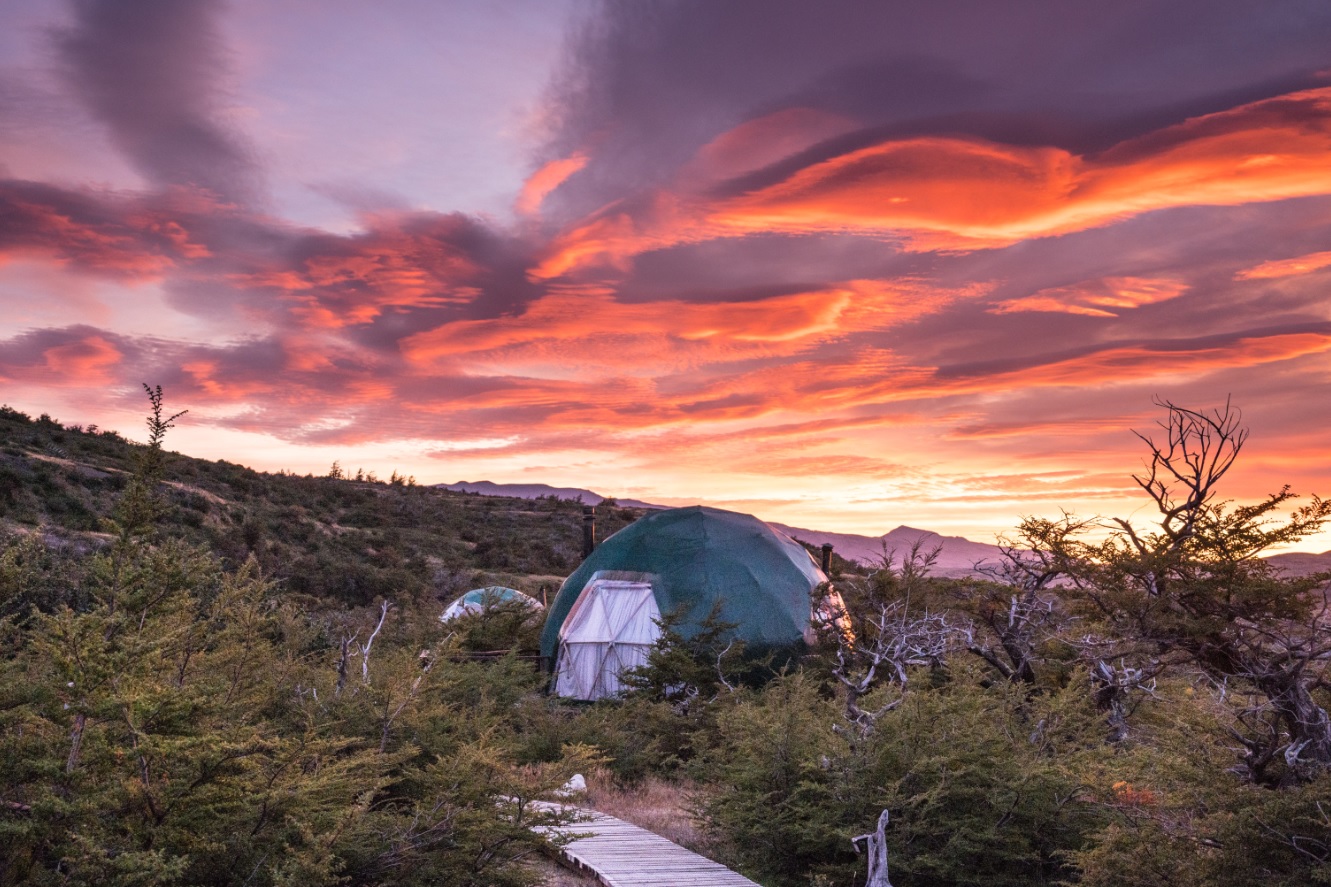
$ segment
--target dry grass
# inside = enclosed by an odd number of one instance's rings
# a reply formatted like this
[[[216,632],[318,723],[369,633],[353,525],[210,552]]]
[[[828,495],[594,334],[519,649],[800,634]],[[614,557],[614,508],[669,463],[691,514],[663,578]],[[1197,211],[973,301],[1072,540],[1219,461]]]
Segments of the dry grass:
[[[601,883],[590,875],[581,873],[565,867],[550,859],[543,857],[538,857],[532,864],[531,868],[540,875],[542,887],[589,887]]]
[[[588,789],[585,795],[568,799],[575,805],[609,815],[651,831],[704,856],[714,857],[716,848],[701,829],[691,810],[697,798],[706,793],[704,787],[688,781],[670,782],[650,777],[639,785],[627,787],[616,782],[608,771],[598,770],[585,775]],[[533,864],[541,875],[543,887],[589,887],[600,884],[593,876],[566,868],[552,860],[544,858]]]
[[[704,793],[703,787],[688,781],[668,782],[651,776],[637,786],[627,787],[617,784],[607,771],[596,771],[586,776],[588,788],[585,798],[576,803],[649,830],[704,856],[711,856],[714,849],[692,812],[697,798]]]

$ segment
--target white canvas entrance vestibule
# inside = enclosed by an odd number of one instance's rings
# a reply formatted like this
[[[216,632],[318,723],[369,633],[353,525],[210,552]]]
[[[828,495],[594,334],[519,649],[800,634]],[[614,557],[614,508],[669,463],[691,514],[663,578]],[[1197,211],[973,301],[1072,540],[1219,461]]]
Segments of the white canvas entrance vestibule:
[[[594,577],[582,590],[560,629],[555,691],[556,695],[586,700],[619,695],[626,689],[620,677],[627,670],[645,664],[652,647],[660,636],[660,613],[650,580]]]

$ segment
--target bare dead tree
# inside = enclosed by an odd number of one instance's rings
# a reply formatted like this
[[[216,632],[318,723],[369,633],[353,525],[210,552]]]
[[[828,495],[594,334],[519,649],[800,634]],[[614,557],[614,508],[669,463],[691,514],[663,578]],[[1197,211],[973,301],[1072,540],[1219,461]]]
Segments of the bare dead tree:
[[[867,875],[864,887],[891,887],[889,880],[885,830],[889,820],[889,811],[884,809],[880,815],[874,832],[852,838],[852,844],[859,853],[859,844],[863,841],[868,859]]]
[[[914,666],[939,667],[958,639],[966,637],[964,628],[952,623],[945,614],[925,612],[921,615],[911,615],[906,602],[894,602],[881,607],[879,611],[865,620],[874,630],[868,638],[859,638],[838,647],[833,673],[845,690],[845,716],[866,735],[880,718],[900,705],[909,682],[908,668]],[[876,708],[865,710],[859,702],[884,682],[896,684],[899,693]]]
[[[1046,556],[1067,578],[1066,596],[1115,643],[1115,649],[1086,660],[1111,718],[1125,723],[1124,694],[1146,689],[1161,667],[1197,670],[1235,692],[1252,691],[1254,703],[1240,713],[1234,734],[1244,747],[1236,771],[1251,781],[1274,786],[1306,781],[1331,768],[1331,719],[1314,692],[1326,684],[1331,653],[1331,624],[1327,618],[1327,575],[1293,578],[1280,575],[1258,556],[1273,547],[1315,533],[1331,515],[1331,503],[1314,496],[1306,506],[1288,507],[1294,497],[1287,486],[1255,503],[1235,506],[1217,499],[1217,484],[1231,470],[1249,435],[1238,410],[1227,401],[1223,408],[1200,412],[1157,399],[1166,412],[1163,442],[1138,432],[1150,451],[1145,471],[1133,478],[1154,504],[1159,515],[1149,532],[1122,518],[1099,524],[1110,533],[1104,540],[1087,540],[1085,522],[1029,519],[1022,524],[1023,541]]]
[[[1049,589],[1063,577],[1058,565],[1048,551],[1023,549],[1007,541],[1000,543],[999,561],[975,564],[976,570],[997,585],[998,589],[986,589],[974,584],[967,590],[971,604],[969,608],[982,634],[968,643],[967,650],[982,659],[1008,680],[1034,686],[1036,682],[1035,666],[1040,660],[1039,647],[1058,633],[1066,619],[1056,608],[1054,596]]]
[[[70,740],[70,749],[66,762],[65,773],[72,773],[79,767],[83,736],[87,721],[86,713],[79,712],[74,717]]]
[[[718,683],[723,688],[729,693],[734,693],[737,688],[727,680],[725,669],[725,658],[735,646],[736,642],[733,638],[727,644],[724,649],[720,650],[716,656],[715,667],[717,675]]]
[[[1167,435],[1162,445],[1148,435],[1133,431],[1151,450],[1144,474],[1132,478],[1155,502],[1161,515],[1160,526],[1172,551],[1182,545],[1196,533],[1198,521],[1216,494],[1216,486],[1233,465],[1249,435],[1248,429],[1241,425],[1242,413],[1227,399],[1224,408],[1207,412],[1194,410],[1157,398],[1155,404],[1167,410],[1167,418],[1156,423]],[[1140,552],[1146,553],[1145,543],[1126,520],[1117,519],[1116,523],[1126,532]]]
[[[965,627],[952,621],[946,613],[913,610],[910,596],[919,590],[938,554],[938,548],[925,552],[917,542],[898,564],[894,563],[894,552],[886,551],[879,570],[870,577],[870,584],[856,613],[845,611],[833,615],[828,624],[836,627],[824,633],[835,646],[835,660],[832,671],[845,693],[845,716],[863,736],[870,734],[878,720],[901,704],[908,686],[910,667],[939,667],[957,643],[971,636]],[[860,703],[875,690],[892,683],[899,692],[874,708],[866,708]]]
[[[1164,668],[1157,661],[1143,667],[1130,666],[1121,658],[1116,666],[1109,659],[1093,658],[1088,665],[1092,683],[1095,688],[1095,699],[1097,707],[1106,714],[1111,731],[1110,742],[1121,742],[1129,737],[1129,718],[1145,697],[1153,696],[1156,688],[1156,678]]]
[[[350,657],[354,655],[352,647],[358,634],[352,633],[342,637],[340,644],[340,654],[337,666],[337,677],[334,695],[339,696],[345,688],[347,679]]]
[[[1331,717],[1313,694],[1327,687],[1328,665],[1331,661],[1331,632],[1328,628],[1325,590],[1319,593],[1321,602],[1307,621],[1283,621],[1266,624],[1241,622],[1234,626],[1233,672],[1242,682],[1258,690],[1251,702],[1239,714],[1240,729],[1232,731],[1243,747],[1240,764],[1234,770],[1251,781],[1291,784],[1310,780],[1323,770],[1331,769]],[[1278,775],[1270,775],[1270,765],[1279,759],[1285,766]]]

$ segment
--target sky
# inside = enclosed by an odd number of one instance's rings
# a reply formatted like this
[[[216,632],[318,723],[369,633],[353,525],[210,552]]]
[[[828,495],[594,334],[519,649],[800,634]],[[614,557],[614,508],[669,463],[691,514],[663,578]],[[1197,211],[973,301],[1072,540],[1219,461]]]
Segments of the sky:
[[[169,410],[189,409],[166,443],[189,455],[304,473],[343,467],[414,475],[419,482],[541,482],[668,504],[703,502],[817,530],[879,534],[903,524],[990,542],[1029,515],[1152,517],[1135,483],[1165,401],[1208,411],[1232,401],[1252,434],[1220,495],[1242,503],[1281,489],[1331,494],[1331,4],[1291,2],[991,0],[713,0],[592,3],[588,0],[73,0],[0,0],[0,387],[9,406],[143,438],[144,383],[163,386]],[[1331,530],[1297,548],[1331,550]]]

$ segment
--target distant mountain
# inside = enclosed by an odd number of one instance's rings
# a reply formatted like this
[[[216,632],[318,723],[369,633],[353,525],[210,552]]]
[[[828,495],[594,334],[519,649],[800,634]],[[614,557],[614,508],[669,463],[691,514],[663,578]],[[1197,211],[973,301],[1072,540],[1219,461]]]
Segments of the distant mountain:
[[[974,569],[977,564],[998,561],[1002,553],[997,545],[975,542],[959,536],[944,536],[934,532],[902,525],[880,536],[828,532],[769,522],[774,527],[800,541],[816,546],[831,542],[838,556],[870,566],[880,563],[887,551],[893,554],[893,563],[898,564],[918,540],[922,554],[938,546],[941,550],[930,574],[947,578],[962,578],[980,574]],[[464,482],[436,486],[448,490],[485,495],[532,499],[551,496],[596,505],[607,498],[587,489],[554,487],[546,484],[501,484],[488,481]],[[1289,575],[1300,576],[1322,571],[1331,571],[1331,551],[1320,554],[1288,553],[1269,556],[1268,561]],[[668,507],[630,499],[615,499],[618,505],[635,508],[658,509]]]
[[[578,488],[561,488],[539,483],[531,484],[503,484],[486,481],[470,482],[460,481],[453,484],[439,484],[435,486],[446,490],[484,495],[531,499],[547,497],[578,501],[591,505],[597,505],[609,498],[589,490]],[[654,509],[662,509],[666,507],[630,499],[617,499],[616,504],[627,507]]]
[[[1278,568],[1287,575],[1294,576],[1304,576],[1319,572],[1331,572],[1331,550],[1320,554],[1296,552],[1277,554],[1265,558],[1269,563]]]
[[[818,546],[830,542],[840,556],[868,565],[876,565],[890,554],[893,564],[900,564],[902,556],[908,556],[912,546],[919,542],[922,555],[937,547],[941,550],[931,571],[931,575],[950,578],[959,578],[976,575],[975,564],[986,561],[997,561],[1001,550],[995,545],[974,542],[959,536],[944,536],[930,531],[900,526],[878,537],[853,534],[825,532],[773,523],[772,525],[796,539]]]
[[[999,555],[998,546],[974,542],[959,536],[942,536],[930,531],[901,526],[881,536],[827,532],[772,523],[774,527],[799,540],[817,546],[830,542],[839,556],[868,565],[877,564],[887,551],[896,553],[895,563],[920,539],[923,553],[941,545],[932,575],[955,578],[975,575],[974,565],[979,562],[996,560]],[[487,481],[461,482],[437,486],[451,491],[531,499],[550,496],[594,505],[603,502],[606,497],[587,489],[554,487],[546,484],[504,484]],[[667,507],[631,499],[615,499],[620,506],[657,509]]]

